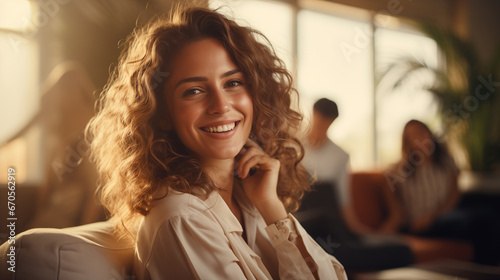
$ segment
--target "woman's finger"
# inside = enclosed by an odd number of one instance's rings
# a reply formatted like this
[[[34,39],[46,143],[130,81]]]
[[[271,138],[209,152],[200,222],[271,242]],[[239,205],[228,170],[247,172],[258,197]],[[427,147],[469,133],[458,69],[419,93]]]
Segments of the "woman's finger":
[[[265,155],[263,151],[258,149],[254,147],[249,147],[251,148],[247,148],[245,152],[242,154],[240,154],[240,156],[238,159],[238,164],[237,162],[238,170],[238,174],[241,174],[242,170],[242,168],[247,161],[251,158],[257,155]]]
[[[250,172],[251,168],[257,168],[263,170],[270,170],[274,167],[273,166],[277,164],[277,160],[276,160],[265,155],[255,155],[249,159],[245,162],[244,162],[242,166],[241,178],[246,178]]]
[[[251,148],[249,147],[254,147],[259,149],[262,150],[262,149],[257,142],[249,138],[248,138],[245,144],[246,147]]]
[[[244,179],[245,178],[247,177],[251,169],[258,166],[262,161],[263,156],[261,155],[255,155],[249,159],[242,164],[241,169],[240,178]]]

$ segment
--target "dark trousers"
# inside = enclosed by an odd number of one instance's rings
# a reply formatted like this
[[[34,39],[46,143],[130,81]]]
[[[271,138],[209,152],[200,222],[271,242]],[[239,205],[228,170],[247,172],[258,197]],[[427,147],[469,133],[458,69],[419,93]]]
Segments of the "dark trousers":
[[[498,196],[495,203],[495,197],[490,197],[482,195],[470,195],[463,200],[457,208],[437,218],[428,230],[420,235],[426,237],[449,238],[470,241],[474,246],[474,261],[478,263],[493,265],[497,265],[500,260],[500,216]]]
[[[302,203],[301,210],[308,218],[300,220],[302,225],[324,250],[338,259],[346,269],[361,270],[379,270],[405,266],[414,263],[414,257],[409,247],[405,244],[396,240],[388,238],[369,238],[361,237],[351,232],[345,223],[340,209],[334,187],[331,184],[325,183],[313,185],[313,191],[305,195]],[[316,213],[308,215],[306,213]]]
[[[315,240],[329,253],[338,259],[345,268],[351,270],[380,270],[406,266],[414,263],[414,256],[409,247],[405,244],[391,238],[386,238],[378,237],[373,239],[369,237],[361,237],[356,240],[340,240],[334,241],[335,239],[331,237],[332,235],[316,236]]]

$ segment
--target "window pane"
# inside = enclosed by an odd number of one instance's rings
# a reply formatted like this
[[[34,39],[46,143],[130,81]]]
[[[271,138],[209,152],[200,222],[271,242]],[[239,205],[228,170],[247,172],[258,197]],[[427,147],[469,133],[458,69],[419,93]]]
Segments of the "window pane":
[[[0,0],[0,28],[9,29],[19,30],[23,30],[29,27],[31,18],[31,5],[29,1],[25,0]]]
[[[312,106],[317,99],[324,97],[334,100],[337,104],[339,109],[339,117],[329,131],[329,137],[350,154],[353,170],[371,168],[373,164],[372,109],[373,89],[370,42],[370,36],[366,35],[370,28],[369,23],[345,19],[333,16],[306,10],[301,10],[298,16],[298,89],[301,94],[301,102],[304,112],[310,114]]]
[[[4,120],[0,132],[0,142],[4,142],[21,128],[34,114],[38,108],[40,97],[39,98],[38,59],[36,42],[30,41],[20,36],[7,33],[0,33],[0,119]]]
[[[419,89],[423,85],[432,84],[433,80],[431,76],[423,74],[415,77],[414,82],[398,90],[391,93],[387,85],[383,84],[378,88],[377,97],[377,129],[379,160],[382,165],[393,163],[399,159],[401,155],[401,140],[403,128],[406,122],[412,119],[417,119],[430,125],[432,130],[435,131],[439,124],[439,119],[437,113],[437,105],[431,94],[425,91]],[[377,69],[383,69],[390,63],[404,55],[411,55],[424,61],[431,66],[436,67],[438,63],[438,53],[435,41],[425,36],[401,31],[379,28],[376,33],[376,47]]]
[[[282,3],[269,1],[243,0],[212,0],[210,3],[210,8],[217,8],[221,7],[221,11],[230,17],[235,19],[239,24],[251,27],[261,32],[270,40],[278,55],[285,63],[290,72],[293,68],[292,43],[293,11],[290,5]],[[228,6],[229,8],[223,6]]]

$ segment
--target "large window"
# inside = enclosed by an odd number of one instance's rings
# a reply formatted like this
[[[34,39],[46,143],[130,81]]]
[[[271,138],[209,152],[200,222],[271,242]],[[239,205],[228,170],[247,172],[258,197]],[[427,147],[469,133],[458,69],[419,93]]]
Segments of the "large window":
[[[437,112],[437,104],[429,92],[420,90],[421,86],[418,84],[406,85],[397,90],[392,91],[383,82],[377,89],[377,122],[378,148],[379,161],[383,163],[392,162],[400,156],[401,142],[401,137],[404,125],[409,119],[418,119],[430,125],[431,129],[435,130],[439,128],[439,120]],[[438,51],[436,43],[431,39],[418,34],[402,31],[383,28],[378,28],[375,35],[376,40],[375,46],[378,69],[384,69],[387,65],[400,57],[410,55],[423,60],[430,66],[436,67],[438,63]],[[425,74],[430,74],[427,72],[417,79],[419,83],[429,83],[433,81],[433,78]]]
[[[372,146],[373,138],[371,119],[373,115],[372,96],[373,80],[371,74],[371,66],[370,53],[368,49],[348,58],[342,48],[343,43],[350,42],[356,30],[363,30],[370,27],[368,23],[337,17],[322,13],[306,10],[301,10],[298,15],[298,65],[297,86],[301,96],[303,113],[310,114],[314,102],[320,98],[324,97],[334,100],[339,108],[339,117],[329,131],[330,138],[351,154],[351,164],[358,169],[363,168],[369,168],[373,160]]]
[[[29,18],[31,11],[31,4],[27,1],[0,1],[0,79],[0,84],[2,100],[0,103],[0,119],[9,121],[2,123],[2,130],[0,136],[1,142],[5,141],[8,136],[14,134],[31,116],[29,115],[35,111],[38,104],[33,101],[37,95],[38,83],[38,59],[36,59],[37,47],[34,42],[25,31],[29,26]]]
[[[32,130],[7,144],[5,143],[33,118],[38,109],[40,97],[39,90],[39,83],[38,46],[34,36],[38,24],[31,19],[36,6],[33,2],[25,0],[0,0],[0,117],[2,124],[0,131],[0,142],[2,146],[0,150],[0,164],[1,170],[6,170],[9,165],[17,168],[17,182],[23,182],[28,176],[36,177],[39,163],[38,151],[40,138],[39,131]],[[1,177],[0,181],[5,182],[6,178]]]
[[[437,108],[430,95],[425,92],[420,92],[414,87],[407,87],[397,92],[390,92],[389,88],[375,85],[376,72],[401,55],[412,55],[423,59],[432,66],[438,63],[438,51],[434,41],[406,27],[398,20],[387,15],[375,15],[369,11],[321,1],[295,1],[219,0],[210,2],[212,7],[228,6],[233,16],[243,22],[263,32],[278,49],[278,53],[287,64],[295,76],[296,86],[300,94],[301,108],[308,120],[313,103],[322,96],[335,100],[339,107],[340,115],[329,132],[329,137],[351,155],[351,163],[353,170],[368,169],[385,166],[397,160],[400,156],[401,138],[402,128],[407,121],[413,118],[429,123],[433,128],[438,127]],[[426,77],[422,77],[422,83],[432,82]]]

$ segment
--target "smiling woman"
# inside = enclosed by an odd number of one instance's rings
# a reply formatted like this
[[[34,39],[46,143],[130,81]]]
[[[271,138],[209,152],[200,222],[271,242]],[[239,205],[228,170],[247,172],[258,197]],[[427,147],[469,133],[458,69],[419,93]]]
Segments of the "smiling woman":
[[[296,94],[289,74],[263,35],[255,30],[241,26],[217,12],[201,8],[175,10],[169,19],[160,18],[132,35],[112,79],[101,96],[98,113],[88,125],[87,135],[91,141],[92,156],[101,175],[101,199],[121,231],[129,233],[136,243],[135,269],[139,279],[283,279],[292,276],[302,279],[345,279],[345,274],[339,262],[316,243],[289,212],[296,210],[303,193],[309,189],[307,174],[300,164],[304,149],[294,135],[303,117],[291,108],[292,96]]]
[[[244,76],[234,63],[220,42],[214,39],[206,39],[187,45],[173,61],[172,73],[165,85],[164,91],[169,124],[168,129],[174,128],[181,141],[190,151],[194,152],[199,160],[205,164],[213,158],[217,159],[234,158],[242,148],[249,136],[252,124],[253,112],[253,106],[250,95],[244,83]]]

